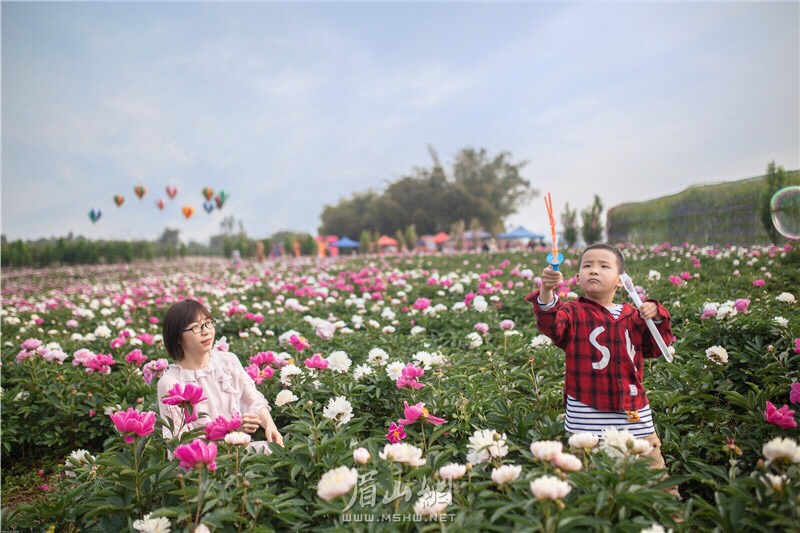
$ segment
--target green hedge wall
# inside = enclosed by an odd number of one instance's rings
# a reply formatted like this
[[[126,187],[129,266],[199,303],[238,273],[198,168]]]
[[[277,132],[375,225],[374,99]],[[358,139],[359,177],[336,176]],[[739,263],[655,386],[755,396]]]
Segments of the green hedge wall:
[[[769,244],[769,238],[762,225],[759,213],[765,177],[761,176],[722,184],[693,186],[677,194],[645,202],[623,204],[610,209],[607,214],[608,242],[626,242],[646,244],[666,242],[690,242],[696,244]],[[800,170],[786,172],[788,185],[800,185]]]

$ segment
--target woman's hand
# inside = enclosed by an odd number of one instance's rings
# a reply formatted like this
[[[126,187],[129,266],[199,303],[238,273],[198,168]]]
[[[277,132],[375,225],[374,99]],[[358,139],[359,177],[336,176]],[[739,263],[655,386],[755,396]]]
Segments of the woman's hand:
[[[247,433],[254,433],[260,426],[260,419],[258,415],[253,413],[245,413],[242,417],[243,424],[242,429]]]
[[[283,438],[281,434],[274,423],[270,422],[265,428],[266,440],[269,442],[273,442],[283,447]]]

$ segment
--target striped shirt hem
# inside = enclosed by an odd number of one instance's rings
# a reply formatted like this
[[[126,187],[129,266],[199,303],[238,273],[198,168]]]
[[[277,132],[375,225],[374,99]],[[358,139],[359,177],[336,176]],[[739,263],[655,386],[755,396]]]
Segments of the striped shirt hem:
[[[567,395],[565,426],[566,431],[573,433],[590,433],[596,435],[601,435],[604,429],[613,428],[620,430],[626,430],[638,438],[645,437],[655,432],[651,410],[649,404],[642,408],[637,410],[640,420],[636,422],[628,422],[626,412],[615,412],[601,411],[581,402],[570,395]]]

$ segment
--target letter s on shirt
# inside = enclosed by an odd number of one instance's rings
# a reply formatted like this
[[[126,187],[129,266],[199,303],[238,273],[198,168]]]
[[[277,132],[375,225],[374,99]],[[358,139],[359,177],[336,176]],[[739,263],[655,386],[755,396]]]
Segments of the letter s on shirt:
[[[601,361],[593,362],[592,365],[593,369],[598,370],[603,370],[608,364],[610,360],[610,351],[607,347],[603,346],[597,342],[597,337],[605,331],[604,326],[599,326],[590,333],[589,341],[595,348],[601,352],[602,356]]]

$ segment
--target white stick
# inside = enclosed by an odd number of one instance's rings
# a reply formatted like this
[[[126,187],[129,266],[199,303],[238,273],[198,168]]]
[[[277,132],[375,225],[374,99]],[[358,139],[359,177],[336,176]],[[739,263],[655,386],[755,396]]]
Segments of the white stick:
[[[644,321],[657,344],[663,356],[668,362],[672,362],[673,358],[661,335],[652,319],[648,319]],[[622,273],[619,277],[624,287],[638,308],[640,309],[643,303],[639,295],[636,290],[632,280],[626,273]]]

